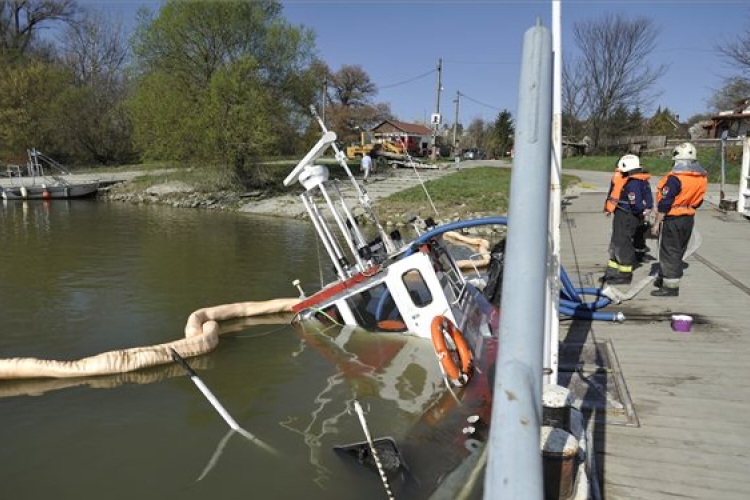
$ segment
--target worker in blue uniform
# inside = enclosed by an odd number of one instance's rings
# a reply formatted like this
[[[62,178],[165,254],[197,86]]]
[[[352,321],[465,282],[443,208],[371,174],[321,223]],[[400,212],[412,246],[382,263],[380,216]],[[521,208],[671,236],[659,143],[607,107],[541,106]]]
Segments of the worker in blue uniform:
[[[614,176],[605,205],[605,212],[613,214],[612,232],[610,248],[610,256],[605,273],[602,280],[610,284],[630,284],[632,280],[633,269],[637,262],[637,257],[634,239],[643,223],[645,214],[653,210],[653,198],[649,182],[651,176],[642,169],[639,157],[635,155],[630,154],[620,157],[617,168],[620,174]]]
[[[657,184],[657,216],[651,232],[655,237],[661,232],[659,251],[659,272],[654,282],[658,289],[651,292],[652,296],[669,297],[679,295],[680,281],[683,275],[683,261],[694,227],[696,209],[702,205],[707,187],[707,172],[698,162],[696,149],[692,143],[682,143],[673,149],[673,169]]]

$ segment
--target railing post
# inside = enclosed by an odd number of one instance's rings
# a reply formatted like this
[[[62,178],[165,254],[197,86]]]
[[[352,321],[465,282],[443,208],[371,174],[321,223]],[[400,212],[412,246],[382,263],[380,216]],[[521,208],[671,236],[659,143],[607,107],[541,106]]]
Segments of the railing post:
[[[505,269],[504,273],[499,353],[494,386],[494,402],[485,485],[485,498],[542,500],[544,493],[542,459],[540,447],[545,306],[547,291],[549,189],[550,175],[552,103],[552,44],[550,31],[538,23],[524,34],[515,143],[515,155],[511,182]]]

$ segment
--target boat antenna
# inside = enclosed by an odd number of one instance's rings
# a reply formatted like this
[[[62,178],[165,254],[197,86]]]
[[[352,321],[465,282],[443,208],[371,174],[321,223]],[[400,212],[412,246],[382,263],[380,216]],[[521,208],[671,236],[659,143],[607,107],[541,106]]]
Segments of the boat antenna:
[[[355,399],[353,403],[355,411],[358,416],[367,440],[371,450],[372,456],[376,465],[385,489],[389,499],[394,500],[395,498],[392,492],[384,469],[377,450],[372,438],[365,419],[364,412],[361,405],[358,400]]]
[[[179,355],[175,349],[170,348],[172,359],[177,363],[183,367],[190,377],[193,382],[199,389],[210,403],[230,427],[232,431],[239,433],[262,448],[274,454],[278,454],[277,451],[241,427],[220,403],[213,394],[197,375],[187,362]]]
[[[330,145],[335,153],[335,157],[348,176],[358,195],[359,201],[362,206],[369,217],[375,225],[388,253],[394,252],[396,249],[395,245],[389,235],[385,230],[378,219],[372,207],[372,203],[367,192],[363,190],[357,182],[347,164],[345,158],[345,153],[339,149],[335,142]],[[310,105],[309,109],[314,118],[316,119],[324,133],[328,132],[327,127],[319,115],[314,105]]]

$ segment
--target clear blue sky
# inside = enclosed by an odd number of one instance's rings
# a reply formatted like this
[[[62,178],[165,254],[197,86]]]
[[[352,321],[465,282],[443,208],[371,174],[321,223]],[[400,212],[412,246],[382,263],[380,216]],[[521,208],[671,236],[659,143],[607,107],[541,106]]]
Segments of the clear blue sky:
[[[551,1],[521,0],[400,0],[282,0],[285,18],[295,25],[305,25],[315,31],[318,55],[335,71],[345,64],[360,65],[380,89],[376,101],[389,103],[394,114],[403,121],[428,120],[436,105],[438,59],[442,58],[442,88],[440,108],[444,123],[453,123],[456,91],[461,92],[459,122],[466,125],[476,117],[492,120],[502,108],[516,114],[523,34],[540,18],[545,26],[551,27]],[[651,18],[659,33],[650,64],[669,64],[667,72],[654,89],[658,96],[651,107],[643,110],[648,117],[660,106],[667,107],[685,120],[694,115],[708,111],[707,101],[731,70],[712,48],[716,43],[741,37],[750,25],[750,2],[746,0],[653,0],[608,1],[562,0],[562,57],[576,51],[572,33],[575,22],[600,19],[605,13]],[[132,21],[140,4],[157,10],[161,2],[133,1],[81,1],[122,16],[125,22]]]

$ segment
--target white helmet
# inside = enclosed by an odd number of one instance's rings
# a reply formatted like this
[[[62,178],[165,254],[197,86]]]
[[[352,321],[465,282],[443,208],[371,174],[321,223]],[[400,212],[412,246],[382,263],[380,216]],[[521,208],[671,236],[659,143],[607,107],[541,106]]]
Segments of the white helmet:
[[[696,150],[693,144],[686,142],[681,144],[680,144],[673,149],[672,158],[674,160],[697,160],[697,155]]]
[[[641,168],[639,157],[632,154],[628,154],[621,157],[618,162],[617,167],[620,172],[624,173],[629,172],[633,170]]]

